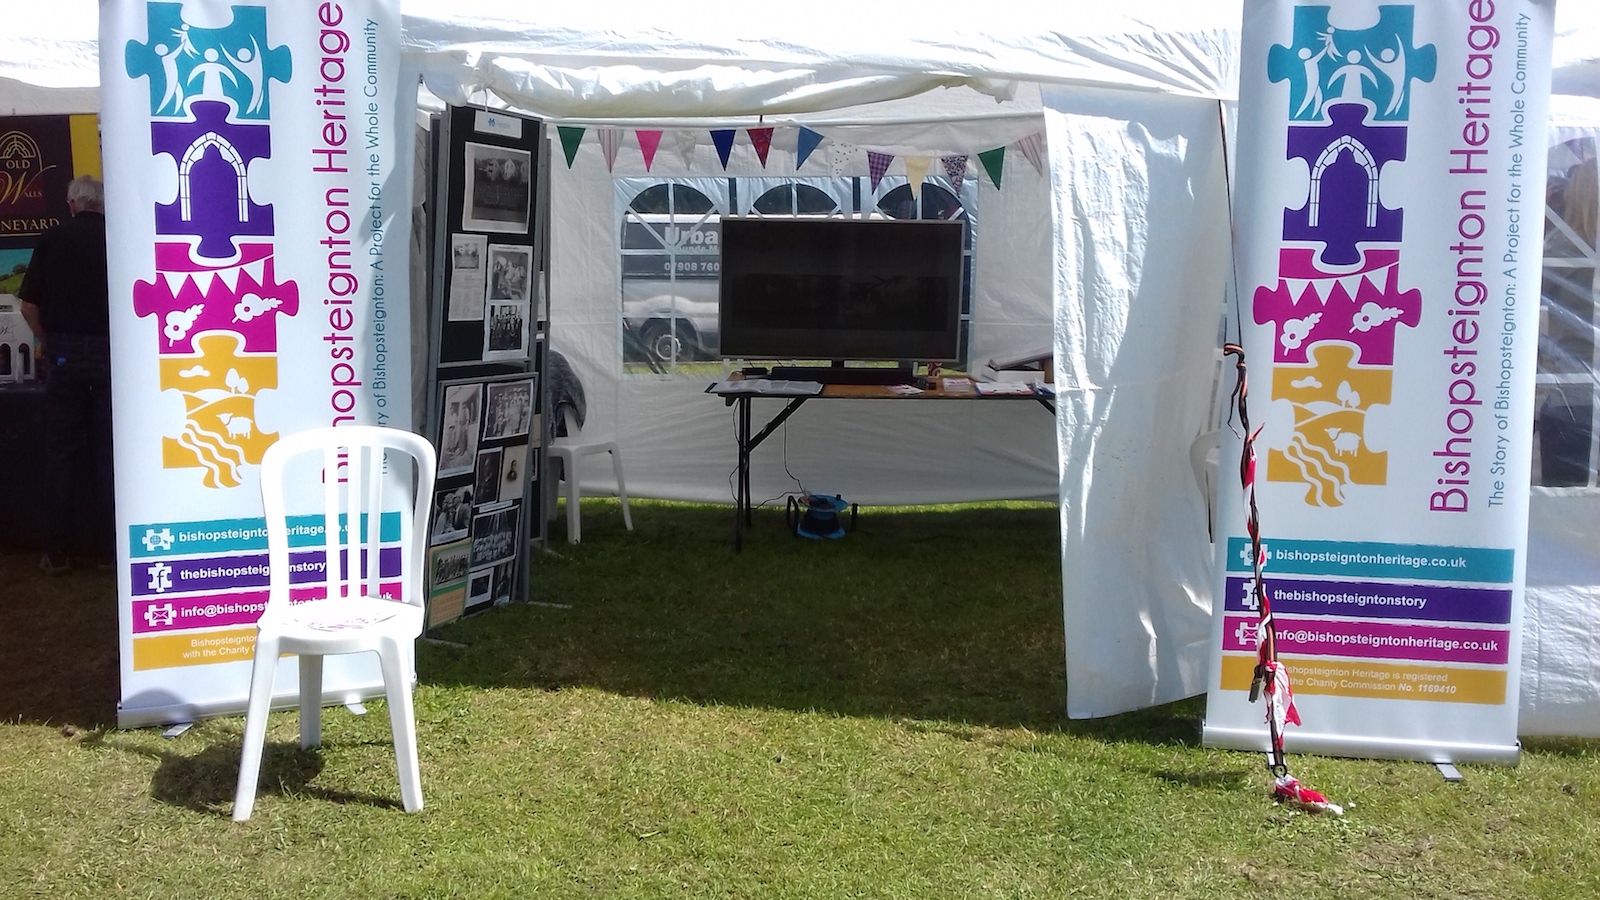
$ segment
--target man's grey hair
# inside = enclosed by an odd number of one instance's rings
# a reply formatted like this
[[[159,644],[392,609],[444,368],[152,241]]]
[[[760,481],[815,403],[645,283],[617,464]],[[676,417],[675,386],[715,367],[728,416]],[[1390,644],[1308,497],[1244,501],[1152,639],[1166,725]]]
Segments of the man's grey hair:
[[[71,202],[76,204],[83,210],[103,212],[104,204],[103,183],[92,175],[81,175],[71,181],[67,189],[67,199]]]

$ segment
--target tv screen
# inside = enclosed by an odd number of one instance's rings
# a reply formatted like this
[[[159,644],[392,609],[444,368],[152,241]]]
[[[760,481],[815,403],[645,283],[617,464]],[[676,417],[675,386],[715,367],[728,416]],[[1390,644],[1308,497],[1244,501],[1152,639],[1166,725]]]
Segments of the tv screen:
[[[965,230],[964,222],[798,218],[724,218],[721,222],[719,312],[720,356],[740,359],[957,361],[960,357],[960,326]]]

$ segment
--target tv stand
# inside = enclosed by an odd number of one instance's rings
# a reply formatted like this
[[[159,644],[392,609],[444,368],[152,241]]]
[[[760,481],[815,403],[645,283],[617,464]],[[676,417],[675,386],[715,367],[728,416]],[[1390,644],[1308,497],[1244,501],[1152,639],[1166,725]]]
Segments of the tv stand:
[[[808,381],[826,384],[857,385],[888,385],[911,384],[915,379],[913,370],[905,368],[822,366],[774,366],[767,377],[780,380]]]

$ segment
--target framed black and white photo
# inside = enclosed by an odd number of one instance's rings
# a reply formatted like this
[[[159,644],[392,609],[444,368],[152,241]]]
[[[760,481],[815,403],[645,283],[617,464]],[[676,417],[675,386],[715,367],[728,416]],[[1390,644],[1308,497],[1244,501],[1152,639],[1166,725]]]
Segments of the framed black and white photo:
[[[470,548],[470,541],[462,540],[432,548],[429,553],[429,568],[431,589],[437,591],[465,581],[468,576]]]
[[[484,344],[482,358],[486,360],[523,360],[528,358],[528,335],[532,293],[534,289],[533,252],[531,247],[505,244],[488,244],[487,301],[484,313]]]
[[[462,229],[476,231],[527,234],[529,229],[532,175],[531,153],[526,150],[468,142],[464,146],[464,181]]]
[[[506,507],[481,513],[474,517],[472,528],[471,564],[476,567],[504,561],[515,556],[520,510],[520,504],[513,504]]]
[[[487,384],[487,398],[484,411],[484,439],[489,440],[508,438],[527,434],[533,418],[533,392],[536,379],[511,380]]]
[[[473,472],[480,428],[482,384],[474,383],[444,385],[441,407],[441,420],[439,445],[438,475],[442,477]]]
[[[502,448],[480,449],[477,454],[474,501],[476,505],[481,506],[496,503],[501,499],[499,488],[501,477]]]
[[[451,235],[451,243],[447,319],[451,321],[476,321],[483,319],[487,282],[487,239],[481,235],[457,233]]]
[[[515,581],[516,560],[512,559],[494,566],[494,581],[492,589],[492,601],[496,606],[511,602]]]
[[[498,489],[498,497],[504,501],[522,497],[524,486],[528,477],[528,448],[525,442],[504,446]]]
[[[473,504],[473,486],[463,486],[435,491],[430,532],[430,544],[437,545],[467,537]]]
[[[467,594],[464,608],[468,611],[480,606],[491,603],[493,598],[493,578],[494,570],[491,566],[470,572],[467,588]]]

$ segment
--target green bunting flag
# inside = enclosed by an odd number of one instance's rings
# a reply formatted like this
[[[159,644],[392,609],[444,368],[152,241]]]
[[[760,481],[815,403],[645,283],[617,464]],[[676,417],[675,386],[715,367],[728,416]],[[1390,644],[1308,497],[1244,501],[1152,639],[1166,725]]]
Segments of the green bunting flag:
[[[577,151],[585,132],[585,128],[577,126],[557,126],[558,133],[564,152],[568,168],[572,167]]]
[[[997,190],[1001,185],[1005,147],[1001,147],[979,153],[978,157],[984,170],[989,176]]]

